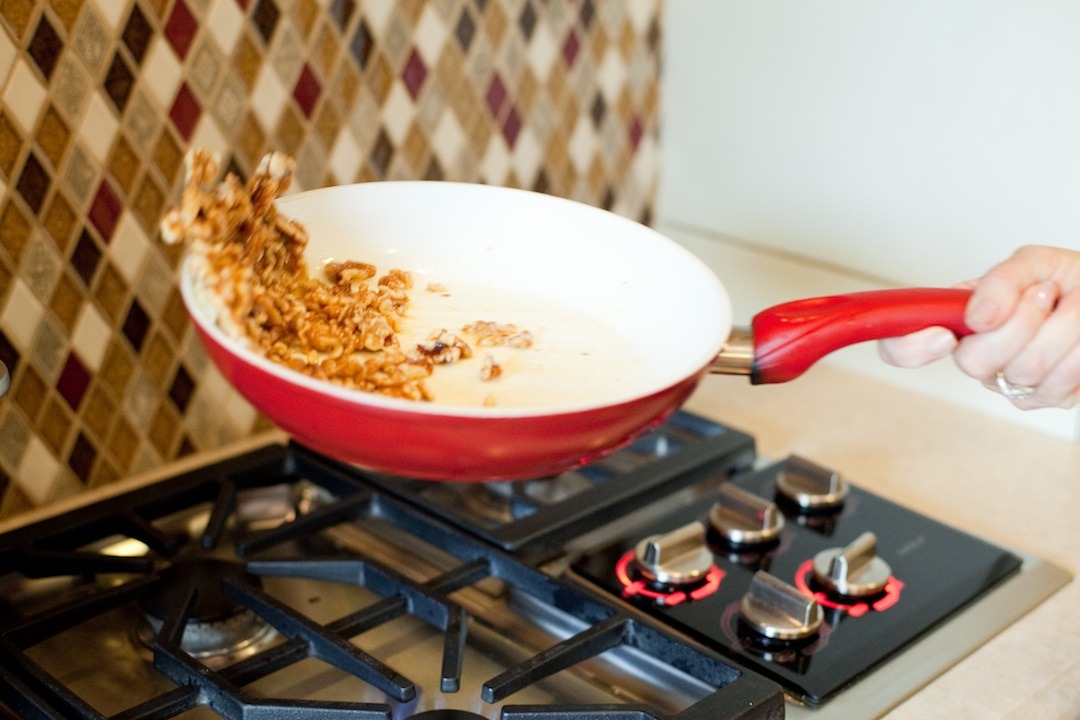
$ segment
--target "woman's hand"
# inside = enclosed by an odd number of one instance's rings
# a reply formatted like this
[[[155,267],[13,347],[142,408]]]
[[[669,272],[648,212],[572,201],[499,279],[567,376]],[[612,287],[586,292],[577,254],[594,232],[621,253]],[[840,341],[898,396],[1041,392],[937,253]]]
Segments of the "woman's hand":
[[[952,354],[957,365],[964,373],[982,382],[986,387],[1001,393],[1022,409],[1046,407],[1071,407],[1080,402],[1080,252],[1050,247],[1028,246],[1020,249],[1010,258],[992,268],[980,279],[962,285],[974,289],[964,320],[975,333],[959,341],[945,328],[930,328],[904,337],[882,341],[878,351],[886,362],[901,367],[918,367]]]

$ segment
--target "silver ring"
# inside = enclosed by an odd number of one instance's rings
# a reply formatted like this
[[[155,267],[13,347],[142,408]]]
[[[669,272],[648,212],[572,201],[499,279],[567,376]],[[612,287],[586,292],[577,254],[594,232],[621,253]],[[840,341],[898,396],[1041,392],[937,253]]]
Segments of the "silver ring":
[[[997,386],[1003,396],[1011,400],[1024,400],[1034,394],[1037,388],[1033,386],[1021,385],[1014,384],[1006,380],[1002,371],[996,372],[996,380]]]

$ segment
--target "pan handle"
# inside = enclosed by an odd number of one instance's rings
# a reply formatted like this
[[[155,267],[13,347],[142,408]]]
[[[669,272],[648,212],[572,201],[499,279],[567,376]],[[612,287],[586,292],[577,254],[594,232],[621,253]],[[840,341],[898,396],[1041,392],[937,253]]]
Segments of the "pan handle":
[[[863,292],[799,300],[774,306],[757,314],[752,321],[752,359],[748,373],[755,384],[786,382],[799,376],[818,360],[837,349],[861,342],[901,336],[927,327],[944,326],[960,337],[973,333],[963,320],[971,289],[912,288]],[[725,348],[710,369],[716,372],[733,372],[724,365]],[[740,333],[733,333],[733,350],[739,353]],[[745,344],[740,351],[746,355]]]

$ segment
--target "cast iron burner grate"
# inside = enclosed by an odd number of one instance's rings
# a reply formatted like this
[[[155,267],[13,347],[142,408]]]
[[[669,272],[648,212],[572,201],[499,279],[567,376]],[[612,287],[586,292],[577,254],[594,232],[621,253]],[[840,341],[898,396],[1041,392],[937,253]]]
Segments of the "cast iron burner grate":
[[[677,411],[650,433],[605,458],[559,475],[531,480],[485,483],[437,483],[365,472],[364,478],[384,491],[404,499],[474,535],[536,563],[562,551],[566,541],[598,525],[643,506],[674,491],[710,479],[719,482],[751,468],[757,454],[752,436],[685,411]]]
[[[548,576],[510,556],[362,483],[342,468],[300,448],[274,445],[0,534],[0,708],[23,719],[162,720],[194,711],[228,719],[295,718],[386,720],[412,716],[410,703],[419,691],[410,667],[393,669],[349,639],[408,617],[442,634],[438,689],[451,707],[426,709],[412,717],[471,718],[530,686],[613,650],[636,653],[707,686],[707,694],[675,713],[637,702],[622,704],[501,705],[501,717],[510,720],[618,718],[697,720],[780,718],[785,710],[778,685],[745,671],[711,651],[687,643],[589,590]],[[36,650],[75,628],[107,619],[160,592],[164,573],[179,562],[203,557],[237,563],[213,582],[219,597],[210,614],[233,603],[254,613],[276,630],[278,640],[245,658],[217,667],[201,662],[183,647],[184,634],[199,603],[200,580],[181,585],[185,589],[167,603],[164,620],[152,640],[152,670],[164,676],[160,691],[106,714],[50,672]],[[464,709],[452,708],[466,664],[465,643],[480,628],[454,593],[493,583],[570,619],[578,630],[484,680],[480,699],[463,699]],[[441,550],[449,567],[419,582],[382,561],[321,539],[336,528],[345,532],[370,526],[378,533],[401,533]],[[248,688],[314,659],[375,688],[386,699],[380,702],[309,699],[252,693]],[[319,622],[261,587],[277,578],[298,578],[367,590],[377,599],[328,622]],[[307,506],[270,528],[237,519],[240,494],[279,487],[304,488]],[[70,591],[19,598],[13,589],[30,578],[72,582]],[[209,507],[199,529],[186,536],[170,520],[197,506]],[[145,551],[130,557],[94,549],[135,543]]]

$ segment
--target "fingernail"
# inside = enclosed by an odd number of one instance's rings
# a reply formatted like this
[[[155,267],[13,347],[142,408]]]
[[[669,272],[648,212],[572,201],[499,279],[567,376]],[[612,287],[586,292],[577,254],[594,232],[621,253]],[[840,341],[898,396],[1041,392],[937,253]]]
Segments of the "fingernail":
[[[981,328],[993,327],[995,320],[1000,312],[1000,307],[996,302],[983,301],[972,303],[968,308],[965,317],[965,322],[973,329],[977,330]]]
[[[1057,287],[1054,283],[1046,282],[1042,282],[1035,287],[1037,288],[1034,294],[1034,303],[1037,308],[1048,312],[1053,309],[1056,303],[1058,295],[1058,291]]]
[[[951,332],[944,330],[934,334],[929,340],[927,347],[930,352],[937,358],[944,357],[953,351],[957,344],[957,339]]]

